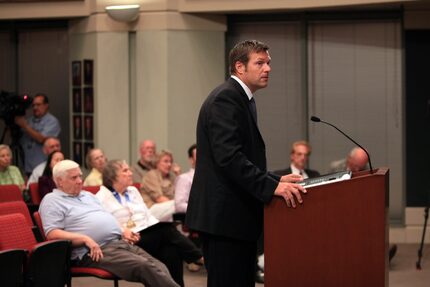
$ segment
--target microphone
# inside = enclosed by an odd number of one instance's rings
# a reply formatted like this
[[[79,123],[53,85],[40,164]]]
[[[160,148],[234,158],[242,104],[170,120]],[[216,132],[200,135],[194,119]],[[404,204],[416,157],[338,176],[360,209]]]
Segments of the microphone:
[[[320,119],[321,118],[315,116],[311,116],[310,120],[314,122],[321,122],[328,125],[333,127],[334,128],[342,134],[359,147],[364,150],[368,158],[370,170],[370,171],[373,175],[373,170],[371,162],[370,156],[367,150],[354,140],[338,128],[332,124],[324,121]]]

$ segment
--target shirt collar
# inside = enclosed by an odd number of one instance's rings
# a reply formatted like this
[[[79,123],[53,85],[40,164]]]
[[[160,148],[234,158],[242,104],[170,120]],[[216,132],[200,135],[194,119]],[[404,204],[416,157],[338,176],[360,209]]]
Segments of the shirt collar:
[[[299,175],[301,170],[297,168],[292,164],[290,165],[292,173],[295,174]]]
[[[308,178],[308,175],[304,169],[302,170],[301,170],[297,168],[292,164],[290,166],[292,173],[293,174],[302,175],[304,179]]]
[[[233,75],[231,75],[231,79],[232,78],[235,80],[241,85],[245,92],[249,100],[251,100],[253,97],[253,95],[251,91],[246,84],[241,81],[237,76]]]
[[[58,189],[59,188],[55,188],[54,190],[53,188],[53,193],[55,193],[61,195],[63,197],[74,197],[79,198],[83,196],[85,195],[82,192],[82,191],[77,195],[75,196],[68,194],[63,191]]]
[[[38,123],[42,121],[48,114],[48,111],[46,114],[41,117],[37,118],[34,116],[31,117],[31,121],[35,123]]]
[[[112,188],[111,190],[112,194],[121,205],[122,203],[121,197],[122,195],[114,189]],[[131,202],[130,197],[129,199],[128,189],[128,187],[123,194],[124,198],[125,196],[126,202]]]

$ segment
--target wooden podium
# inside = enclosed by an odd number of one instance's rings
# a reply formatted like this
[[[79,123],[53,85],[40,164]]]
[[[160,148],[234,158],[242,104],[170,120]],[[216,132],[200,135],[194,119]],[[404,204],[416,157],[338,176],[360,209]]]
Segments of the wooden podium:
[[[368,171],[354,173],[350,180],[308,188],[307,194],[303,196],[304,203],[296,208],[288,208],[284,200],[276,196],[265,209],[264,247],[265,253],[265,287],[364,287],[375,287],[388,286],[388,216],[389,173],[387,168],[379,168],[372,174]]]

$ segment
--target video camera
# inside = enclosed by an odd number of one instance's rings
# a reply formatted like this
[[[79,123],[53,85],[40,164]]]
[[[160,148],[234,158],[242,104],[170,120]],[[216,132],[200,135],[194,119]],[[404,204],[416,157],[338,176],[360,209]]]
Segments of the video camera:
[[[0,96],[0,119],[4,119],[6,126],[10,126],[14,125],[15,117],[18,116],[23,116],[26,114],[26,110],[31,106],[33,99],[32,97],[26,94],[22,95],[16,95],[16,94],[4,91],[1,91]]]

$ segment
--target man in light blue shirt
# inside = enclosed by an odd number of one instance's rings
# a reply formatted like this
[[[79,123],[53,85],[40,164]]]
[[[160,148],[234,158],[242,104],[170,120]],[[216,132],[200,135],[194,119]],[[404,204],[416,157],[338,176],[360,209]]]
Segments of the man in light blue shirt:
[[[125,280],[142,283],[146,286],[178,286],[170,275],[165,265],[138,247],[133,244],[139,240],[138,234],[125,234],[113,216],[104,210],[97,198],[92,194],[82,190],[82,174],[79,166],[76,162],[69,160],[63,160],[55,165],[53,169],[53,177],[57,187],[52,193],[48,193],[42,200],[39,210],[42,219],[44,232],[49,240],[62,239],[71,240],[73,249],[71,257],[73,265],[83,267],[92,267],[104,269]]]
[[[23,116],[19,116],[15,117],[15,123],[21,128],[24,133],[20,140],[20,143],[24,152],[24,166],[25,172],[29,175],[37,165],[46,160],[46,156],[43,152],[42,148],[43,144],[47,137],[58,137],[61,130],[59,122],[56,117],[49,113],[49,102],[48,97],[44,94],[37,94],[34,98],[32,105],[33,109],[33,115],[28,120]]]

